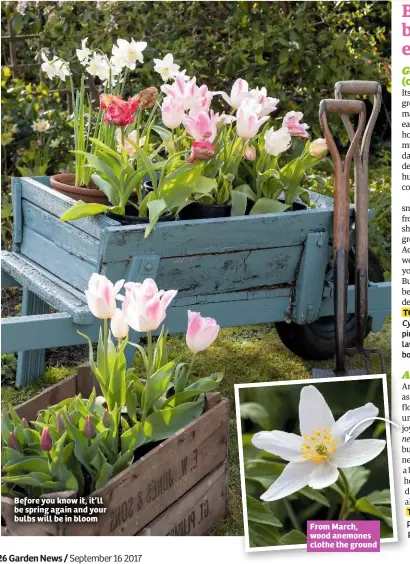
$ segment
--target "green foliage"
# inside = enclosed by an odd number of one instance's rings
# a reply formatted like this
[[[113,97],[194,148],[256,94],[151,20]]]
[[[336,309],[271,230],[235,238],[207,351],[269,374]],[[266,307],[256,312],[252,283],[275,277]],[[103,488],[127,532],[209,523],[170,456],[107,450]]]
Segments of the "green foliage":
[[[259,498],[279,477],[287,464],[278,457],[255,447],[251,441],[254,434],[262,430],[279,430],[299,434],[298,408],[301,385],[246,388],[239,390],[244,466],[250,545],[256,547],[306,543],[306,524],[308,519],[335,519],[342,518],[361,519],[376,518],[383,522],[382,537],[392,537],[391,499],[386,449],[365,467],[345,468],[344,473],[351,495],[345,518],[340,516],[345,494],[344,482],[340,480],[328,488],[317,490],[307,487],[283,499],[273,502],[261,502]],[[369,388],[369,382],[355,381],[354,386],[354,405],[347,389],[349,383],[339,382],[323,383],[315,385],[324,396],[336,419],[349,409],[371,402],[378,407],[382,417],[384,411],[381,381],[374,381]],[[368,429],[360,438],[379,436],[375,426]]]

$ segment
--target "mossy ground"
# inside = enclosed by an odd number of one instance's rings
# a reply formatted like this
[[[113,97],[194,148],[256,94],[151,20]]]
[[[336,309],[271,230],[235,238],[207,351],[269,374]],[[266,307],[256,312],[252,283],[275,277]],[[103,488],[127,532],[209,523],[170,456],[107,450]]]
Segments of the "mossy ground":
[[[203,375],[220,371],[225,375],[219,391],[230,401],[230,433],[228,466],[229,470],[229,513],[213,534],[220,535],[243,535],[242,507],[234,399],[234,384],[286,380],[301,380],[309,378],[313,367],[332,368],[332,362],[305,362],[291,353],[281,342],[273,326],[249,326],[223,330],[214,345],[209,350],[197,355],[194,367],[194,374]],[[16,405],[30,398],[40,391],[73,373],[75,369],[63,367],[49,368],[43,378],[34,385],[20,390],[6,385],[2,387],[2,404],[9,403]],[[391,353],[390,321],[386,321],[384,328],[380,333],[371,335],[367,340],[368,347],[377,347],[384,353],[387,366],[390,371]],[[188,359],[183,336],[175,336],[169,339],[171,356],[182,354]],[[381,368],[375,363],[373,367],[374,374]]]

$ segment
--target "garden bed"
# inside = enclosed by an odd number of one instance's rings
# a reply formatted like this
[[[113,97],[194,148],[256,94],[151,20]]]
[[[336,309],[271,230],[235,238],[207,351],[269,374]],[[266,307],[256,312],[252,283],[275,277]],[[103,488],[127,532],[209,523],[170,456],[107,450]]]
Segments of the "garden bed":
[[[34,535],[96,536],[173,535],[203,535],[212,530],[226,513],[227,503],[226,465],[228,437],[228,402],[218,393],[208,393],[206,397],[205,411],[201,416],[168,439],[160,443],[128,468],[113,478],[102,489],[94,491],[91,497],[102,497],[107,512],[99,518],[97,523],[41,524],[14,523],[14,500],[2,497],[2,514],[8,534],[21,536]],[[19,416],[30,420],[36,417],[37,411],[62,400],[80,393],[87,398],[93,384],[93,377],[88,366],[79,367],[78,373],[51,387],[32,399],[20,405],[16,410]]]

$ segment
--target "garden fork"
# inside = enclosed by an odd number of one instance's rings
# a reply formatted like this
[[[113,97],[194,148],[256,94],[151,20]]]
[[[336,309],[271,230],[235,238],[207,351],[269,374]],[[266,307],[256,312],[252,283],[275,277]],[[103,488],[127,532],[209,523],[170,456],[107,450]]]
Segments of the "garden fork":
[[[321,127],[334,164],[334,244],[333,258],[334,262],[334,293],[335,335],[336,342],[335,353],[335,366],[334,370],[313,369],[312,378],[352,375],[358,374],[351,370],[347,371],[345,366],[346,346],[346,332],[348,289],[348,264],[350,247],[349,240],[350,223],[349,218],[349,192],[351,163],[359,145],[365,127],[366,115],[366,108],[363,101],[328,99],[321,101],[319,109],[319,118]],[[328,125],[327,113],[339,113],[343,118],[350,114],[358,114],[359,118],[356,132],[352,124],[350,144],[344,161],[342,160]]]
[[[373,108],[365,130],[361,144],[356,146],[354,154],[355,186],[355,314],[355,343],[346,352],[349,357],[349,366],[352,367],[353,357],[359,355],[364,358],[367,374],[371,372],[370,362],[372,355],[376,355],[380,358],[382,373],[386,372],[385,360],[381,352],[377,349],[365,349],[364,342],[368,327],[368,287],[369,283],[368,272],[368,215],[369,201],[368,178],[368,163],[371,138],[381,107],[381,85],[374,81],[343,81],[335,83],[335,98],[340,100],[344,94],[349,95],[373,96]],[[345,113],[341,117],[351,141],[354,137],[354,128],[349,118]]]

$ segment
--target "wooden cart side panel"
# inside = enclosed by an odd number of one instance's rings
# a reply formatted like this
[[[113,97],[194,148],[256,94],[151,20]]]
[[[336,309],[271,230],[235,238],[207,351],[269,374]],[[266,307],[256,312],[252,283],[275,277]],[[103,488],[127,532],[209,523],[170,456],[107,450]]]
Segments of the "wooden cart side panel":
[[[227,482],[226,463],[224,463],[197,484],[156,519],[150,522],[137,536],[194,536],[205,535],[211,531],[226,514],[227,506]]]
[[[159,445],[136,463],[114,478],[103,488],[93,493],[94,496],[102,496],[108,513],[104,514],[97,524],[91,524],[86,528],[69,524],[66,535],[94,535],[98,536],[117,535],[134,535],[166,509],[208,474],[224,462],[227,456],[228,432],[228,400],[222,400],[199,418]]]
[[[178,289],[178,297],[184,297],[202,295],[202,296],[251,290],[257,288],[286,284],[293,280],[301,257],[302,246],[215,254],[199,255],[160,259],[157,274],[153,276],[151,261],[147,265],[149,269],[142,278],[140,269],[134,278],[127,269],[128,261],[108,265],[104,272],[109,279],[115,280],[124,278],[128,281],[134,282],[142,280],[146,277],[154,277],[158,286],[165,289],[172,288]]]
[[[166,222],[158,223],[149,237],[144,238],[144,226],[108,227],[101,236],[99,265],[127,260],[136,255],[157,254],[162,258],[186,256],[202,254],[214,254],[238,251],[259,250],[282,247],[290,247],[303,244],[310,231],[332,230],[332,212],[328,210],[306,210],[299,212],[253,216],[207,219],[191,221]]]
[[[21,178],[22,196],[23,200],[26,200],[59,218],[71,207],[75,204],[74,200],[51,188],[49,177],[35,177],[31,178]],[[81,219],[68,223],[78,229],[94,237],[99,238],[103,230],[108,226],[118,226],[119,223],[103,215]]]
[[[85,259],[79,256],[76,256],[60,248],[51,240],[37,233],[26,227],[23,228],[23,237],[20,249],[21,254],[39,265],[73,287],[78,290],[83,291],[88,287],[88,282],[92,274],[97,271],[96,264]]]
[[[22,201],[23,221],[23,229],[28,228],[49,240],[54,242],[55,245],[67,252],[85,259],[88,261],[96,263],[98,256],[98,239],[90,235],[79,229],[73,224],[61,221],[59,218],[49,212],[42,209],[28,201],[23,199]],[[37,262],[41,262],[41,255],[39,255]]]

